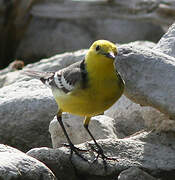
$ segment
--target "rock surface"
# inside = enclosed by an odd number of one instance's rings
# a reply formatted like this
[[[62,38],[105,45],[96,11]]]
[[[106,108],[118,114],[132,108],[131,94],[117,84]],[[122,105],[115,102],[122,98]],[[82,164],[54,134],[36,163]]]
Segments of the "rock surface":
[[[20,149],[24,151],[28,150],[33,147],[47,146],[51,147],[51,143],[50,136],[48,130],[49,123],[53,118],[57,110],[57,106],[53,98],[51,91],[41,83],[37,80],[33,80],[29,81],[23,81],[10,85],[0,89],[0,120],[1,118],[0,125],[0,142],[13,146]]]
[[[62,52],[75,50],[84,48],[88,48],[91,43],[96,39],[106,39],[122,43],[138,40],[149,40],[157,42],[164,33],[163,27],[171,24],[173,17],[172,18],[173,13],[172,12],[174,5],[170,0],[166,5],[162,2],[149,0],[145,1],[133,0],[131,5],[130,1],[126,0],[121,2],[120,0],[107,1],[74,1],[64,0],[58,1],[52,0],[48,1],[42,0],[27,0],[9,1],[0,0],[0,57],[3,67],[7,66],[9,61],[11,61],[15,58],[22,58],[25,62],[25,64]],[[166,8],[162,8],[162,5],[166,6]],[[75,8],[76,6],[76,10],[72,10]]]
[[[170,28],[168,32],[164,35],[157,45],[153,49],[147,48],[143,48],[143,46],[132,45],[132,44],[120,46],[119,51],[119,55],[116,61],[116,66],[124,79],[126,83],[125,95],[132,100],[137,103],[146,106],[151,106],[157,109],[162,112],[168,116],[168,118],[173,119],[175,118],[175,108],[174,110],[175,105],[173,100],[175,96],[174,90],[175,84],[174,78],[175,74],[174,65],[175,67],[174,48],[175,38],[173,38],[175,35],[175,30],[174,32],[175,25],[173,24]]]
[[[126,83],[125,94],[126,96],[135,102],[145,106],[151,106],[157,109],[166,114],[171,118],[175,118],[175,104],[174,100],[175,94],[175,83],[174,79],[175,73],[175,58],[154,50],[144,48],[140,46],[130,46],[124,45],[120,47],[119,51],[119,55],[116,61],[116,65],[118,69]]]
[[[174,131],[175,133],[175,122],[174,120],[170,120],[168,116],[162,113],[154,108],[147,106],[139,106],[141,105],[135,103],[123,95],[115,104],[104,113],[105,115],[110,117],[114,119],[115,120],[114,122],[115,132],[118,132],[118,138],[123,138],[127,136],[129,136],[141,130],[146,129],[155,129],[158,131]]]
[[[57,149],[41,148],[37,148],[30,150],[27,154],[38,159],[43,162],[54,172],[58,179],[60,178],[69,180],[70,179],[75,179],[69,170],[69,178],[68,175],[61,176],[65,169],[76,169],[76,175],[82,178],[86,178],[87,180],[99,178],[103,180],[110,180],[117,176],[123,171],[131,167],[137,167],[143,169],[147,172],[152,176],[164,180],[172,180],[175,176],[175,155],[174,146],[175,148],[174,137],[175,139],[174,133],[167,133],[145,132],[140,133],[140,134],[123,139],[111,139],[99,140],[98,143],[103,147],[105,154],[109,157],[116,157],[117,161],[107,160],[107,170],[105,170],[104,165],[102,160],[100,158],[96,163],[92,163],[95,153],[91,152],[83,152],[82,155],[90,162],[88,163],[73,154],[71,161],[70,160],[70,151],[66,148],[62,147]],[[86,143],[78,145],[78,147],[83,148],[87,148],[88,146]],[[61,164],[59,168],[57,164]]]
[[[62,117],[63,122],[68,134],[70,138],[74,144],[79,144],[87,141],[91,139],[89,135],[86,131],[83,125],[84,118],[82,117],[72,115],[68,114],[63,114]],[[117,138],[116,132],[114,124],[114,119],[111,118],[107,116],[102,115],[98,116],[92,117],[89,125],[89,128],[91,132],[96,140],[99,139],[113,138]],[[63,132],[56,118],[56,116],[51,122],[49,126],[49,131],[51,135],[52,140],[52,144],[54,148],[56,148],[62,146],[63,143],[67,143],[67,141]]]
[[[13,148],[6,145],[0,144],[0,179],[3,180],[28,180],[56,180],[56,178],[55,176],[50,169],[45,166],[44,164],[33,158],[18,150]]]
[[[163,36],[159,41],[154,48],[154,50],[162,52],[173,57],[175,57],[175,50],[174,52],[175,46],[175,23],[174,23]]]
[[[18,47],[16,51],[16,57],[19,57],[28,62],[30,62],[33,58],[33,62],[37,59],[35,58],[49,57],[63,52],[74,51],[79,49],[88,48],[94,40],[99,39],[105,39],[109,40],[113,42],[122,43],[127,43],[132,41],[141,40],[145,40],[157,42],[161,37],[164,33],[160,26],[147,22],[139,22],[136,20],[112,19],[108,18],[104,19],[96,18],[92,20],[87,18],[86,23],[84,20],[80,19],[65,21],[61,21],[55,18],[46,18],[43,13],[42,16],[39,16],[34,13],[30,24],[25,34],[21,40]],[[49,9],[49,5],[45,4],[44,5],[38,6],[38,11],[42,12],[45,6]],[[33,7],[33,11],[37,8]],[[130,32],[133,32],[131,37]],[[71,28],[71,33],[69,32]],[[51,7],[50,11],[52,11]],[[100,30],[103,29],[103,31]]]
[[[151,176],[147,173],[140,169],[135,167],[132,167],[126,170],[122,171],[118,177],[118,180],[155,180],[157,179]]]
[[[97,141],[103,146],[105,154],[117,157],[117,161],[107,161],[107,171],[105,171],[103,162],[100,158],[96,163],[92,163],[96,155],[93,151],[85,152],[81,153],[89,160],[89,164],[75,155],[70,160],[70,152],[68,148],[62,147],[57,149],[45,148],[38,148],[30,150],[28,154],[44,162],[55,174],[58,179],[75,180],[80,179],[95,180],[97,179],[108,180],[116,178],[128,178],[140,173],[145,178],[161,178],[161,180],[173,180],[175,176],[175,154],[174,133],[169,132],[165,133],[154,131],[146,132],[141,130],[146,126],[158,130],[175,131],[175,110],[174,106],[175,88],[175,83],[174,79],[175,75],[174,42],[174,24],[167,33],[160,41],[157,45],[148,42],[145,46],[136,42],[119,46],[119,56],[116,60],[116,66],[119,71],[126,82],[126,86],[125,95],[112,107],[104,114],[111,117],[97,116],[90,124],[90,128],[96,139],[105,138]],[[22,75],[21,71],[10,72],[9,68],[1,73],[0,84],[5,87],[0,89],[0,141],[14,146],[25,151],[34,147],[47,146],[51,147],[50,136],[48,130],[49,123],[55,115],[57,107],[50,90],[37,80],[31,80],[31,78]],[[69,65],[84,58],[86,51],[78,51],[74,53],[66,53],[62,55],[58,55],[27,66],[23,69],[29,69],[54,71]],[[70,136],[74,143],[78,143],[89,140],[89,134],[86,138],[86,132],[83,127],[83,119],[72,116],[64,116],[63,120],[68,130],[71,126]],[[59,147],[61,142],[66,142],[62,133],[55,119],[50,125],[50,130],[54,147]],[[86,149],[90,148],[87,142],[76,146]],[[132,103],[132,100],[139,104]],[[125,139],[116,139],[119,137]]]

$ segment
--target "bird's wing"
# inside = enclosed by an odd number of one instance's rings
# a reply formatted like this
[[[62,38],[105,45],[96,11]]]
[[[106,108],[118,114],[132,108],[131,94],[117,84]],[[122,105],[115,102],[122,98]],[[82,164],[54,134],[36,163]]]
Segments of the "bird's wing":
[[[85,88],[87,79],[87,72],[86,72],[84,60],[73,64],[56,72],[47,72],[29,71],[25,71],[24,74],[39,79],[45,84],[51,88],[57,88],[65,93],[71,92],[72,91],[79,85],[83,88]]]

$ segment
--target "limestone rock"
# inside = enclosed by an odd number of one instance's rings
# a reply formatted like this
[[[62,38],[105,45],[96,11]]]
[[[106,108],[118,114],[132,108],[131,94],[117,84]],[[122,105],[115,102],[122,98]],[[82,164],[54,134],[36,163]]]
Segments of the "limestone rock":
[[[84,118],[82,117],[71,115],[66,113],[62,115],[62,119],[66,129],[68,133],[70,138],[74,144],[79,144],[87,141],[91,139],[89,135],[83,126],[83,122]],[[89,125],[89,128],[91,132],[96,140],[99,139],[113,138],[117,138],[117,135],[114,133],[116,132],[114,128],[114,119],[111,118],[107,116],[102,115],[98,116],[92,117]],[[49,132],[51,133],[52,143],[53,147],[56,148],[62,146],[63,143],[67,143],[67,141],[63,132],[56,118],[56,116],[51,122],[49,128]]]
[[[162,52],[173,57],[175,57],[175,50],[174,52],[175,46],[175,23],[174,23],[163,36],[159,41],[155,47],[154,46],[154,50]]]
[[[130,46],[124,45],[119,47],[119,55],[116,61],[116,66],[121,74],[126,83],[125,95],[133,101],[139,104],[146,106],[151,106],[157,109],[167,115],[171,118],[175,118],[175,101],[173,100],[175,96],[175,83],[174,79],[175,73],[175,58],[154,50],[148,48],[144,48],[140,46]]]
[[[175,133],[175,122],[174,120],[170,120],[169,117],[162,113],[158,110],[154,108],[147,106],[139,106],[141,105],[135,103],[123,95],[115,104],[104,113],[105,115],[110,117],[114,119],[114,126],[119,138],[123,138],[127,136],[129,136],[135,133],[144,129],[155,129],[158,131],[174,131]]]
[[[88,179],[88,180],[101,178],[103,180],[111,180],[118,175],[123,171],[131,167],[137,167],[143,169],[147,172],[152,176],[164,180],[170,180],[174,178],[175,166],[175,154],[174,150],[175,144],[173,139],[175,138],[174,133],[165,133],[147,132],[143,132],[135,136],[123,139],[110,139],[98,140],[98,142],[102,147],[104,149],[104,153],[109,157],[116,157],[118,161],[107,160],[107,170],[105,170],[103,162],[100,157],[96,163],[92,163],[96,155],[96,152],[82,152],[82,154],[85,158],[89,160],[89,163],[85,161],[78,157],[74,153],[70,162],[70,152],[68,148],[62,147],[57,149],[41,148],[37,148],[30,150],[27,154],[38,159],[43,162],[54,172],[58,179],[66,179],[68,180],[72,178],[73,174],[69,171],[69,178],[67,174],[62,176],[62,172],[67,168],[72,170],[72,168],[76,169],[77,176]],[[78,147],[86,149],[89,147],[86,143],[78,145]]]
[[[145,120],[143,116],[143,109],[140,105],[136,104],[123,95],[115,104],[104,113],[105,115],[110,117],[114,119],[114,126],[116,130],[116,132],[119,132],[119,137],[122,138],[130,135],[145,128]],[[145,108],[149,109],[148,107]]]
[[[140,169],[135,167],[132,167],[128,169],[121,172],[118,178],[118,180],[155,180],[157,179],[151,176],[147,173]]]
[[[51,142],[50,137],[48,130],[49,123],[53,118],[57,110],[57,106],[53,98],[51,91],[44,85],[40,81],[36,80],[29,81],[23,81],[7,86],[0,89],[0,120],[1,118],[0,125],[0,142],[19,148],[21,150],[28,150],[33,147],[42,146],[51,146]]]
[[[16,149],[13,148],[6,145],[0,144],[0,179],[3,180],[22,180],[20,179],[31,180],[56,180],[56,178],[52,171],[42,163],[35,159]]]
[[[158,41],[164,33],[162,29],[159,25],[155,25],[149,22],[138,22],[137,20],[113,19],[108,18],[102,19],[95,18],[94,20],[88,19],[84,20],[80,19],[65,21],[61,21],[53,17],[52,18],[48,18],[43,14],[40,16],[33,14],[30,24],[25,34],[21,40],[16,52],[16,57],[19,57],[28,62],[35,61],[37,57],[37,59],[44,57],[48,57],[65,52],[74,51],[79,49],[88,48],[95,39],[105,39],[109,40],[113,42],[122,43],[127,43],[133,41],[139,40]],[[44,10],[44,6],[46,6],[45,9],[47,8],[51,11],[56,8],[49,8],[50,7],[43,3],[44,4],[33,6],[33,11],[36,7],[41,14]],[[53,13],[52,11],[47,13]],[[133,32],[132,35],[129,33]],[[71,28],[71,33],[69,32]],[[93,31],[93,36],[91,35]]]

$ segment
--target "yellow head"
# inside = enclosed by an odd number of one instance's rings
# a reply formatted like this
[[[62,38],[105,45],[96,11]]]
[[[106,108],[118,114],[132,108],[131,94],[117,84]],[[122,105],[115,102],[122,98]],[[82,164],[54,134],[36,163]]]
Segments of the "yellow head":
[[[117,54],[117,49],[116,45],[111,42],[110,42],[106,40],[97,40],[99,41],[95,41],[91,46],[88,52],[87,52],[85,60],[88,65],[89,66],[94,67],[95,65],[95,68],[100,68],[101,66],[109,66],[110,64],[113,65],[113,63]],[[106,69],[108,67],[104,68]]]

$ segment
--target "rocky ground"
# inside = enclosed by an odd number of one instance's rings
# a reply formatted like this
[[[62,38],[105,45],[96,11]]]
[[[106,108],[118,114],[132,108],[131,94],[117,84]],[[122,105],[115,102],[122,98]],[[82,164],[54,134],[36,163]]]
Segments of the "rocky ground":
[[[46,87],[38,80],[34,80],[22,74],[23,70],[29,69],[54,71],[60,69],[80,60],[84,57],[86,50],[80,50],[75,52],[62,54],[54,56],[48,59],[44,59],[36,63],[27,65],[22,70],[14,71],[10,66],[0,72],[0,143],[0,179],[6,180],[23,179],[49,179],[72,180],[83,179],[90,180],[118,180],[175,180],[175,120],[175,83],[175,53],[174,49],[175,43],[175,24],[173,24],[168,31],[157,44],[144,41],[118,45],[119,53],[115,64],[126,83],[126,88],[124,94],[119,101],[102,115],[94,117],[89,127],[100,145],[103,147],[104,151],[107,156],[116,157],[115,161],[111,160],[107,160],[107,169],[104,168],[104,163],[100,157],[97,162],[93,162],[96,154],[92,151],[82,152],[82,155],[90,162],[85,162],[74,154],[70,160],[70,149],[60,146],[66,140],[55,118],[57,107],[50,90]],[[63,114],[63,120],[70,136],[73,142],[79,147],[87,149],[91,146],[87,143],[90,139],[83,128],[83,119],[79,117],[67,114]]]
[[[44,57],[49,57],[59,53],[81,49],[88,48],[95,39],[107,39],[113,41],[117,40],[118,43],[126,43],[138,40],[147,40],[157,42],[170,25],[174,22],[175,14],[175,9],[174,0],[167,0],[166,2],[158,0],[132,0],[132,3],[128,0],[123,1],[119,0],[96,0],[92,1],[50,0],[20,0],[16,1],[8,0],[0,0],[0,57],[2,64],[4,67],[8,65],[8,61],[17,58],[21,59],[26,63],[36,62],[36,59],[41,59]]]

